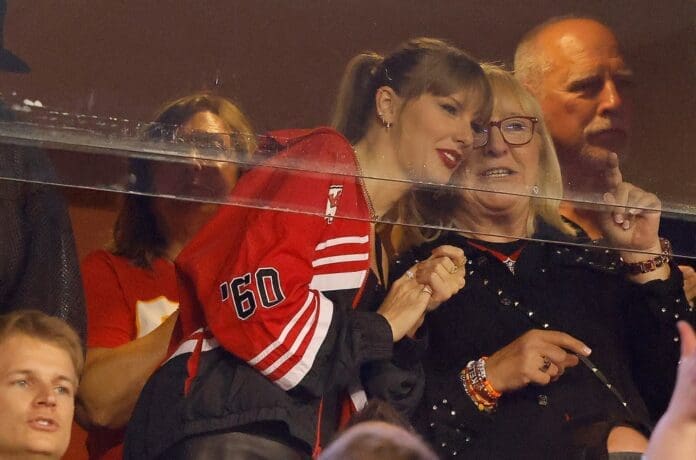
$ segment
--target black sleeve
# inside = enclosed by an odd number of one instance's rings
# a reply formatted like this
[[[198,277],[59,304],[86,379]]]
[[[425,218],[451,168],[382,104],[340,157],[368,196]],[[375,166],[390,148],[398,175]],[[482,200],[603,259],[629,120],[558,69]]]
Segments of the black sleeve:
[[[636,384],[648,407],[652,420],[655,421],[665,412],[675,384],[677,364],[680,356],[680,346],[676,322],[683,319],[692,325],[696,325],[696,311],[689,306],[684,294],[682,276],[675,264],[671,264],[671,275],[669,279],[653,281],[640,285],[630,283],[628,301],[622,310],[632,356],[632,368]]]
[[[669,215],[663,211],[660,222],[659,235],[670,240],[674,254],[696,257],[696,221],[692,220],[686,216],[677,214]],[[696,268],[696,259],[692,258],[675,258],[678,265],[688,265]]]
[[[86,328],[86,314],[80,274],[69,216],[60,188],[52,186],[26,182],[20,185],[14,206],[3,206],[2,222],[14,221],[11,226],[18,234],[4,241],[3,245],[20,245],[12,250],[16,257],[16,269],[20,275],[15,278],[16,282],[7,296],[5,308],[9,310],[22,309],[37,309],[65,320],[76,330],[84,341]],[[18,163],[18,175],[22,178],[45,181],[50,181],[53,172],[50,162],[43,152],[32,149],[23,149],[15,158]]]
[[[361,379],[368,398],[376,398],[385,401],[406,417],[411,417],[422,397],[425,385],[425,378],[421,360],[427,348],[428,337],[425,327],[420,327],[416,337],[412,339],[407,337],[394,344],[392,359],[369,362],[361,368]]]
[[[361,369],[361,380],[369,399],[375,398],[385,401],[406,417],[410,418],[423,397],[425,385],[425,377],[422,360],[427,350],[429,339],[425,323],[417,332],[414,338],[405,337],[393,345],[393,354],[391,359],[375,361],[363,365]],[[421,250],[412,250],[396,258],[390,267],[389,274],[390,284],[401,276],[421,255]],[[380,299],[371,299],[372,306],[376,309],[383,299],[384,293]]]
[[[428,378],[428,387],[427,397],[423,402],[423,408],[438,425],[440,429],[456,420],[464,426],[474,429],[479,425],[490,423],[492,414],[480,411],[466,392],[459,376],[469,361],[480,359],[484,354],[475,338],[467,334],[473,324],[464,318],[465,313],[455,306],[461,301],[457,300],[453,303],[442,306],[427,318],[426,324],[431,332],[429,353],[425,371]],[[501,404],[505,404],[504,395]],[[456,414],[451,414],[454,409]]]
[[[336,309],[333,320],[326,339],[322,345],[312,367],[306,374],[298,386],[289,390],[292,394],[303,397],[321,397],[326,390],[327,385],[336,383],[350,387],[352,382],[357,382],[359,369],[373,361],[387,361],[392,357],[393,349],[391,326],[383,316],[371,312],[357,311],[347,311]]]

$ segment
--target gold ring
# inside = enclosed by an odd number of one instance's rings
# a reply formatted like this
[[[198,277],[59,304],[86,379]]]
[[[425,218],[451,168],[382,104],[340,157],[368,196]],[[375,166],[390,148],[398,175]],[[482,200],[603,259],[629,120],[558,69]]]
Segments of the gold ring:
[[[551,365],[551,360],[546,356],[542,356],[543,360],[543,365],[538,369],[542,372],[547,372]]]
[[[411,270],[407,270],[405,273],[406,277],[409,279],[414,279],[414,274]]]
[[[459,269],[460,268],[456,265],[454,265],[452,269],[449,270],[449,273],[452,274],[456,273]]]
[[[433,291],[431,287],[427,285],[426,285],[422,288],[422,292],[428,294],[428,295],[432,295],[433,293]]]

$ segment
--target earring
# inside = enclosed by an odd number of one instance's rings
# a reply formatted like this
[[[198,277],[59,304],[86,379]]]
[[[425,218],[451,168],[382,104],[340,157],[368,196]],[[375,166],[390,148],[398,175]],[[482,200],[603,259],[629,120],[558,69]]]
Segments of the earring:
[[[540,193],[540,189],[538,185],[534,185],[531,187],[531,191],[533,195],[538,195]]]
[[[384,115],[381,113],[379,113],[378,116],[380,120],[383,125],[387,130],[391,128],[392,124],[391,122],[386,121]]]

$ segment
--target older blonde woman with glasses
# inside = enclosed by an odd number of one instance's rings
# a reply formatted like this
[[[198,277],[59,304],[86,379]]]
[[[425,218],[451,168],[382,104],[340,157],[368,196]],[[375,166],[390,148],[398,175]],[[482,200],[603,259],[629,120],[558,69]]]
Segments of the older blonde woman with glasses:
[[[495,100],[492,121],[478,133],[482,147],[465,157],[451,180],[452,192],[437,197],[412,195],[406,208],[423,220],[455,226],[459,231],[435,234],[423,230],[406,234],[408,241],[425,244],[401,257],[401,267],[426,258],[431,248],[445,244],[462,248],[467,258],[465,287],[426,318],[430,342],[424,361],[426,380],[425,396],[413,420],[423,435],[433,443],[443,457],[492,458],[600,458],[627,452],[634,456],[645,449],[650,423],[644,399],[671,389],[680,346],[675,340],[675,317],[695,321],[681,290],[681,279],[658,241],[659,212],[644,209],[660,209],[657,197],[629,184],[618,183],[614,192],[605,196],[606,211],[603,223],[607,246],[620,247],[622,251],[598,250],[577,244],[585,242],[557,211],[562,193],[558,161],[536,100],[508,73],[496,67],[486,67]]]

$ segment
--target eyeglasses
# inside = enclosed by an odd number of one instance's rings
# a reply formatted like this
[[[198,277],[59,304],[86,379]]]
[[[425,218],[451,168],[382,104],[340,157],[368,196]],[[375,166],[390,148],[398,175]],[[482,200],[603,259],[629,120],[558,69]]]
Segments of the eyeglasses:
[[[245,153],[248,147],[243,134],[235,132],[227,133],[214,133],[203,131],[191,131],[189,132],[176,132],[173,138],[174,142],[188,145],[198,149],[216,151],[221,154],[228,151],[235,151]]]
[[[502,136],[504,141],[509,145],[518,146],[527,144],[532,140],[536,123],[539,121],[537,117],[523,116],[513,116],[497,121],[490,121],[487,127],[473,126],[474,136],[474,148],[486,146],[489,140],[491,127],[498,127]]]
[[[223,151],[232,148],[231,135],[227,133],[213,133],[202,131],[193,131],[189,132],[177,132],[174,138],[175,142],[202,149],[209,149]]]

